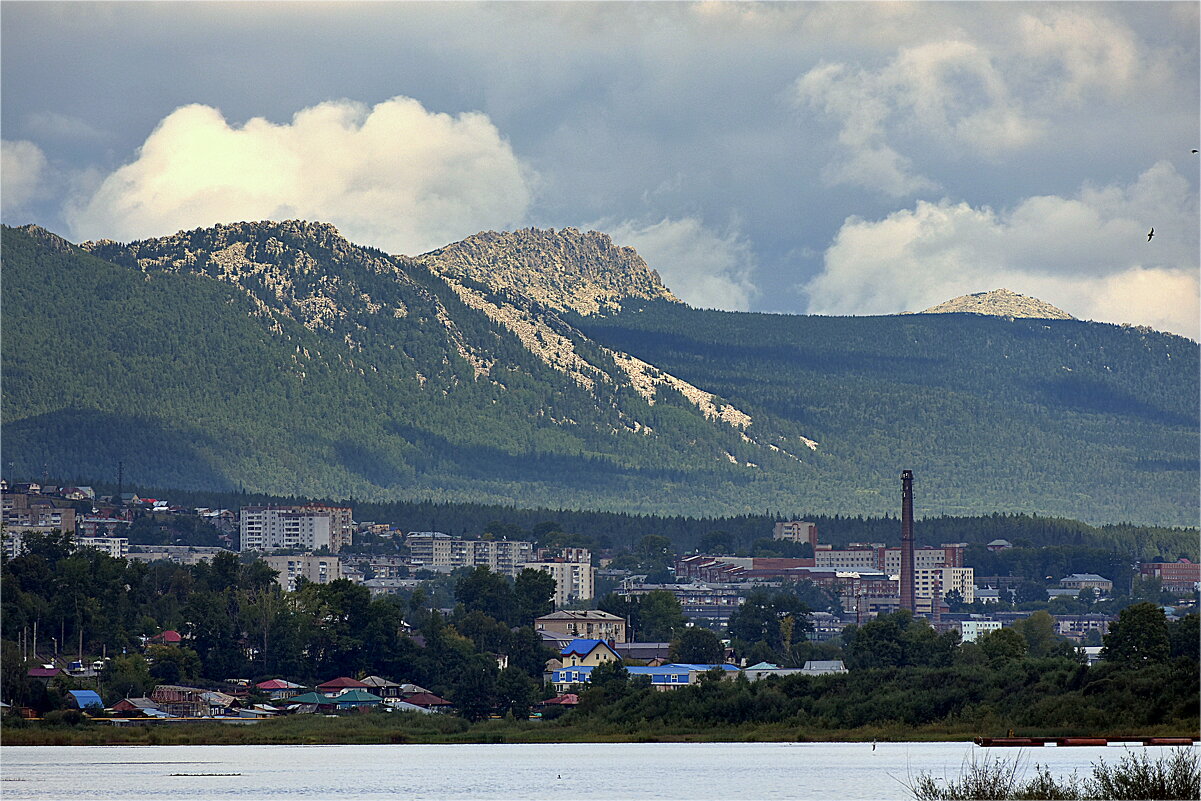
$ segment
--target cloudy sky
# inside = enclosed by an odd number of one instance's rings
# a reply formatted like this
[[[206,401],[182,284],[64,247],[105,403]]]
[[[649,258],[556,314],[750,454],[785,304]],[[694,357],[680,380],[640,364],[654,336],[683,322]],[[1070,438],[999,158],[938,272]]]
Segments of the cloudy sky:
[[[1142,324],[1199,338],[1198,270],[1201,113],[1198,3],[484,3],[32,3],[5,1],[2,26],[2,198],[5,223],[36,222],[77,241],[95,238],[130,240],[233,220],[296,218],[328,220],[354,241],[413,256],[484,229],[573,226],[603,230],[639,251],[680,297],[700,307],[797,313],[876,314],[919,310],[957,295],[1003,287],[1041,298],[1085,319]]]

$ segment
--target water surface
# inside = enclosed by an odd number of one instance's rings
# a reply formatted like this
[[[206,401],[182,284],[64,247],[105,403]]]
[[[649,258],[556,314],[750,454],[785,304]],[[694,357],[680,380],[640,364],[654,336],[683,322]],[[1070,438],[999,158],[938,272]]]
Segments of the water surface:
[[[638,801],[688,799],[909,799],[904,783],[922,771],[954,777],[966,761],[1019,756],[1030,768],[1037,762],[1063,777],[1075,769],[1084,777],[1099,757],[1113,764],[1126,752],[1122,747],[987,749],[961,743],[872,743],[572,744],[534,745],[106,746],[8,746],[0,749],[0,794],[5,799],[257,799],[304,798],[356,801],[376,798],[562,801],[577,798]]]

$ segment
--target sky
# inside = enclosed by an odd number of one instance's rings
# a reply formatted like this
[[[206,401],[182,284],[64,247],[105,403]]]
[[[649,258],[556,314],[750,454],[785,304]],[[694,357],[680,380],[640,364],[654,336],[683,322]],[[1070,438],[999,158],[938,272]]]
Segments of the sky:
[[[601,230],[637,249],[677,295],[696,307],[848,316],[918,311],[958,295],[1004,288],[1043,299],[1082,319],[1142,325],[1200,339],[1198,187],[1201,139],[1200,3],[1067,3],[512,3],[0,2],[0,203],[5,224],[37,223],[74,241],[104,238],[126,241],[237,220],[297,218],[333,222],[349,240],[413,256],[484,230],[561,227]]]

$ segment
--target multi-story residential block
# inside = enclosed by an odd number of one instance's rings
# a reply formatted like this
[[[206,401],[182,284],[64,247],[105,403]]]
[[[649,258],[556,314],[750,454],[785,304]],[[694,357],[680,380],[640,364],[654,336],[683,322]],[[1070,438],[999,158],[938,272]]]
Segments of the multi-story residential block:
[[[103,551],[113,558],[126,558],[129,545],[128,538],[122,537],[91,537],[80,536],[75,539],[79,547],[87,547]]]
[[[345,546],[353,544],[353,535],[355,528],[352,508],[331,506],[313,503],[302,505],[298,509],[315,513],[324,513],[330,516],[330,550],[337,553]]]
[[[128,539],[121,537],[86,537],[78,536],[72,538],[72,543],[75,548],[86,547],[98,549],[115,558],[125,558],[128,550]],[[16,558],[24,552],[26,547],[26,534],[39,532],[17,529],[15,530],[5,530],[3,537],[3,550],[8,559]]]
[[[311,554],[302,555],[269,555],[261,558],[267,565],[279,573],[277,580],[283,590],[291,592],[296,590],[302,578],[310,583],[327,584],[342,577],[341,564],[336,556],[319,556]]]
[[[73,506],[56,506],[53,499],[34,494],[8,492],[3,494],[2,499],[3,522],[6,530],[15,533],[47,533],[58,531],[74,534],[76,530],[76,512]]]
[[[845,569],[870,569],[879,570],[892,574],[899,574],[901,566],[901,549],[897,547],[887,547],[880,543],[853,543],[845,549],[834,549],[827,546],[820,546],[814,551],[815,566]],[[937,548],[926,546],[914,549],[914,568],[963,567],[966,543],[946,543]]]
[[[131,561],[151,562],[158,561],[168,561],[183,565],[194,565],[210,560],[218,553],[230,553],[228,549],[215,546],[186,546],[145,545],[141,546],[133,546],[127,551],[126,558]]]
[[[945,599],[946,595],[953,590],[959,593],[965,603],[973,603],[975,599],[974,569],[959,567],[940,567],[936,568],[914,568],[914,589],[915,597],[924,598],[933,598],[937,588],[940,597]]]
[[[324,548],[336,553],[344,545],[350,543],[353,530],[350,509],[313,504],[302,506],[280,507],[244,507],[240,515],[240,548],[243,552],[294,549],[310,551]]]
[[[1003,627],[1001,621],[989,618],[974,616],[959,622],[962,641],[967,642],[974,642],[981,636],[992,631],[998,630]]]
[[[495,572],[515,577],[526,564],[533,561],[533,543],[526,541],[457,539],[440,532],[410,532],[405,541],[410,551],[412,564],[415,569],[426,569],[445,572],[461,567],[484,566]]]
[[[594,639],[624,643],[627,637],[626,621],[621,617],[599,610],[577,610],[573,611],[561,610],[534,619],[534,631],[551,633],[573,638]]]
[[[1109,626],[1115,618],[1101,614],[1085,614],[1083,615],[1063,615],[1055,616],[1056,633],[1078,641],[1083,639],[1090,631],[1096,631],[1103,636],[1108,632]]]
[[[788,521],[786,522],[776,522],[773,529],[773,539],[791,542],[807,543],[816,549],[818,545],[818,534],[816,524],[802,521]]]
[[[627,598],[644,596],[653,591],[665,591],[671,593],[680,603],[683,614],[694,622],[706,625],[726,625],[731,615],[743,602],[751,587],[744,583],[695,582],[688,584],[664,584],[624,583],[618,593]],[[633,635],[636,639],[639,633],[635,631]]]
[[[557,608],[571,603],[591,600],[595,595],[595,582],[596,568],[592,566],[590,561],[572,562],[560,557],[556,559],[524,563],[519,567],[537,570],[550,574],[555,580],[556,586],[554,602]]]
[[[1182,558],[1175,562],[1150,562],[1142,563],[1139,568],[1140,575],[1160,579],[1164,590],[1184,594],[1190,593],[1196,590],[1201,581],[1201,564],[1194,563],[1186,558]]]

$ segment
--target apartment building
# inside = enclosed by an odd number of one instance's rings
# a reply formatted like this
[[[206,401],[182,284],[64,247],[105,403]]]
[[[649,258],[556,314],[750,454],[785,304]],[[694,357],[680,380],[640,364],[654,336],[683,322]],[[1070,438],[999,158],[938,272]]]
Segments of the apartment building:
[[[61,531],[74,534],[76,529],[76,510],[69,506],[56,506],[53,500],[44,496],[16,493],[3,493],[3,521],[5,529],[14,533],[49,533],[55,531]]]
[[[269,555],[262,558],[265,563],[279,574],[277,580],[283,590],[291,592],[296,590],[301,578],[309,582],[320,584],[326,584],[342,578],[341,564],[336,556],[321,556],[306,554],[304,555]]]
[[[829,567],[847,570],[879,570],[891,574],[899,574],[901,565],[901,549],[897,547],[887,547],[881,543],[853,543],[843,549],[835,549],[828,546],[818,546],[814,554],[814,560],[817,567]],[[964,567],[964,555],[967,543],[948,543],[938,547],[924,546],[914,549],[914,569],[949,567]]]
[[[600,610],[561,610],[536,618],[533,624],[536,631],[561,635],[565,638],[596,639],[624,643],[627,637],[626,622],[623,618]]]
[[[524,563],[520,567],[538,570],[549,574],[555,579],[556,585],[554,601],[556,608],[575,602],[592,600],[595,595],[595,579],[596,569],[590,564],[590,556],[588,561],[568,561],[560,556],[556,559]]]
[[[126,558],[128,552],[129,542],[127,537],[90,537],[80,536],[75,539],[78,546],[92,548],[102,551],[114,558]]]
[[[494,572],[515,577],[526,564],[534,561],[532,543],[527,541],[489,540],[469,540],[455,538],[440,532],[410,532],[405,539],[414,569],[426,569],[445,572],[461,567],[485,566]]]
[[[816,523],[802,521],[788,521],[784,522],[776,522],[773,529],[773,539],[777,540],[800,543],[807,543],[816,549],[818,545],[818,535]]]
[[[295,549],[310,551],[324,548],[336,553],[345,544],[349,544],[353,533],[352,510],[347,508],[312,505],[289,507],[244,507],[240,514],[240,550],[244,552]]]
[[[925,598],[933,598],[937,587],[941,598],[945,599],[947,594],[953,590],[958,592],[966,603],[973,603],[975,599],[974,568],[950,567],[927,568],[923,567],[914,569],[914,597]]]

